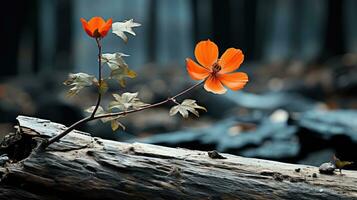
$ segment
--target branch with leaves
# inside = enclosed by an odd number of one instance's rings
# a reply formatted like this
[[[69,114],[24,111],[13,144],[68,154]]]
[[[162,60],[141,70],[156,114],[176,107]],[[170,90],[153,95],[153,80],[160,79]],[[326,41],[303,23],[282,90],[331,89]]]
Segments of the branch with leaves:
[[[129,56],[121,52],[111,53],[102,53],[102,48],[101,41],[107,34],[111,28],[113,33],[118,36],[127,44],[128,38],[125,32],[135,36],[133,28],[141,26],[132,20],[112,23],[112,18],[106,21],[100,17],[94,17],[87,22],[83,17],[81,20],[83,28],[88,35],[96,40],[98,51],[98,77],[81,72],[69,75],[68,79],[63,83],[69,87],[68,96],[73,96],[78,95],[83,88],[94,86],[98,88],[97,103],[86,110],[90,115],[78,121],[56,136],[45,141],[39,145],[38,150],[42,150],[63,137],[82,124],[90,121],[99,119],[104,123],[110,122],[113,132],[119,128],[125,129],[125,126],[120,122],[120,118],[124,117],[129,114],[160,106],[169,102],[177,104],[170,109],[169,113],[170,117],[179,113],[186,119],[190,112],[199,118],[199,110],[207,111],[204,107],[197,104],[196,100],[190,99],[185,99],[180,103],[177,99],[197,87],[203,84],[205,89],[210,92],[217,94],[221,94],[226,91],[225,86],[233,90],[237,90],[242,89],[248,80],[248,76],[244,73],[240,72],[230,73],[237,69],[243,61],[244,56],[239,49],[229,48],[218,60],[218,46],[209,40],[200,42],[196,45],[195,54],[198,64],[194,61],[190,59],[186,60],[187,71],[193,80],[203,80],[173,96],[159,102],[151,104],[145,103],[140,100],[137,92],[132,93],[126,92],[119,94],[112,94],[114,100],[110,102],[105,110],[101,105],[101,100],[108,89],[108,81],[113,80],[117,81],[120,87],[126,87],[126,78],[134,78],[138,75],[134,71],[130,69],[124,58]],[[110,73],[107,77],[103,76],[102,71],[103,65],[109,66]]]

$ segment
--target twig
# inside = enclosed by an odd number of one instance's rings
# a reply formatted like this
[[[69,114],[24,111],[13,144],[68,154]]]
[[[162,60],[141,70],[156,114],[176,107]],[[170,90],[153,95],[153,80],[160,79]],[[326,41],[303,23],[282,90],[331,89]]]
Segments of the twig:
[[[61,133],[51,138],[46,142],[42,143],[37,149],[42,150],[46,148],[51,144],[59,140],[66,135],[76,128],[78,126],[84,123],[94,120],[103,118],[114,117],[122,115],[124,115],[137,112],[151,108],[159,106],[171,101],[175,103],[177,98],[197,87],[203,83],[203,81],[202,81],[182,91],[174,96],[170,97],[165,100],[136,109],[125,111],[113,113],[109,113],[95,116],[90,116],[82,119],[73,124],[64,131]]]
[[[102,118],[113,117],[123,115],[140,111],[158,106],[166,103],[170,101],[177,103],[175,99],[178,97],[179,97],[197,87],[203,83],[204,82],[200,82],[186,89],[172,97],[167,98],[167,99],[154,104],[151,104],[140,108],[127,111],[118,112],[114,113],[108,113],[100,115],[95,116],[93,119],[98,119]]]

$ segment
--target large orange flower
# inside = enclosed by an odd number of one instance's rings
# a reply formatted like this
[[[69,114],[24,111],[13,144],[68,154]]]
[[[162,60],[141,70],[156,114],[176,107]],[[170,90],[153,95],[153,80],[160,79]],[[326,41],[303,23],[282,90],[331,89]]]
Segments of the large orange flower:
[[[186,64],[188,72],[191,78],[195,80],[201,80],[206,79],[205,82],[204,87],[207,91],[212,92],[216,94],[222,94],[226,92],[225,86],[233,90],[238,90],[243,88],[248,81],[248,77],[246,73],[240,72],[231,73],[239,68],[244,59],[244,55],[240,49],[230,48],[226,50],[219,60],[217,55],[219,54],[217,45],[213,42],[209,40],[198,42],[195,48],[195,56],[199,64],[189,58],[186,59]]]
[[[112,25],[112,20],[111,18],[105,22],[103,18],[99,17],[92,17],[88,22],[83,18],[80,19],[82,23],[83,28],[87,33],[90,37],[97,38],[102,38],[106,36]]]

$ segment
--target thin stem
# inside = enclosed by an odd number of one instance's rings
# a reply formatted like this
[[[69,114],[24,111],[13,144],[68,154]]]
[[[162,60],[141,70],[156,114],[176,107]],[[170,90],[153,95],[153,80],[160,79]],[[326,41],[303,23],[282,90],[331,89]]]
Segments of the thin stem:
[[[98,80],[99,78],[98,85],[99,88],[97,102],[93,111],[91,115],[91,119],[92,118],[95,116],[96,112],[97,111],[101,101],[102,95],[100,89],[101,91],[102,79],[102,64],[101,60],[102,54],[102,47],[100,42],[100,38],[96,38],[96,41],[98,49],[98,71],[99,69],[98,76]]]
[[[38,149],[44,149],[50,145],[51,144],[57,141],[66,135],[77,127],[83,123],[93,120],[98,109],[101,101],[102,95],[100,90],[102,83],[102,47],[100,42],[100,38],[96,38],[96,42],[98,49],[98,80],[99,78],[98,84],[98,88],[99,88],[97,101],[94,109],[92,113],[89,117],[84,118],[76,122],[66,129],[66,130],[50,139],[46,142],[41,144]]]
[[[205,82],[203,81],[200,82],[190,87],[185,90],[184,90],[181,92],[172,97],[171,98],[171,99],[175,99],[180,96],[199,86]]]
[[[190,87],[175,95],[157,103],[148,105],[140,108],[127,111],[125,111],[114,113],[109,113],[95,116],[93,119],[98,119],[103,118],[112,117],[129,114],[129,113],[133,113],[137,112],[151,108],[156,107],[160,105],[164,104],[170,101],[177,103],[175,99],[179,97],[197,87],[203,83],[204,82],[200,82]]]
[[[89,116],[87,117],[82,119],[76,122],[66,129],[66,130],[59,134],[51,138],[46,142],[48,143],[43,144],[42,149],[44,149],[50,145],[51,144],[57,141],[66,135],[73,130],[78,126],[83,123],[93,120],[93,117]]]
[[[188,88],[177,94],[162,101],[152,104],[136,109],[114,113],[110,113],[94,116],[90,116],[82,119],[73,124],[64,131],[61,133],[48,140],[47,142],[42,144],[39,149],[44,149],[50,145],[51,144],[59,140],[66,135],[76,128],[78,126],[84,123],[94,120],[103,118],[114,117],[122,115],[124,115],[137,112],[144,110],[162,105],[170,101],[175,102],[176,102],[176,98],[177,98],[192,90],[202,84],[205,81],[202,81]]]

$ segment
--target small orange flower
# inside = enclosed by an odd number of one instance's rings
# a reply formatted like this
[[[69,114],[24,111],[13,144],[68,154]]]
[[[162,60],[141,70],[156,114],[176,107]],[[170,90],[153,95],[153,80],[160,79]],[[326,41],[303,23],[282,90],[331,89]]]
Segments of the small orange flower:
[[[244,59],[244,55],[240,49],[230,48],[226,50],[219,60],[218,57],[218,46],[213,42],[209,40],[206,41],[202,41],[197,44],[195,48],[195,56],[199,64],[189,58],[186,59],[187,70],[191,78],[195,80],[201,80],[206,79],[205,81],[204,88],[208,91],[217,94],[222,94],[226,92],[225,86],[233,90],[238,90],[243,88],[248,81],[248,76],[246,73],[240,72],[231,73],[239,68]]]
[[[83,18],[80,19],[82,23],[83,28],[87,33],[90,37],[97,38],[102,38],[106,36],[112,25],[112,20],[111,18],[105,22],[103,18],[99,17],[92,17],[88,22]]]

